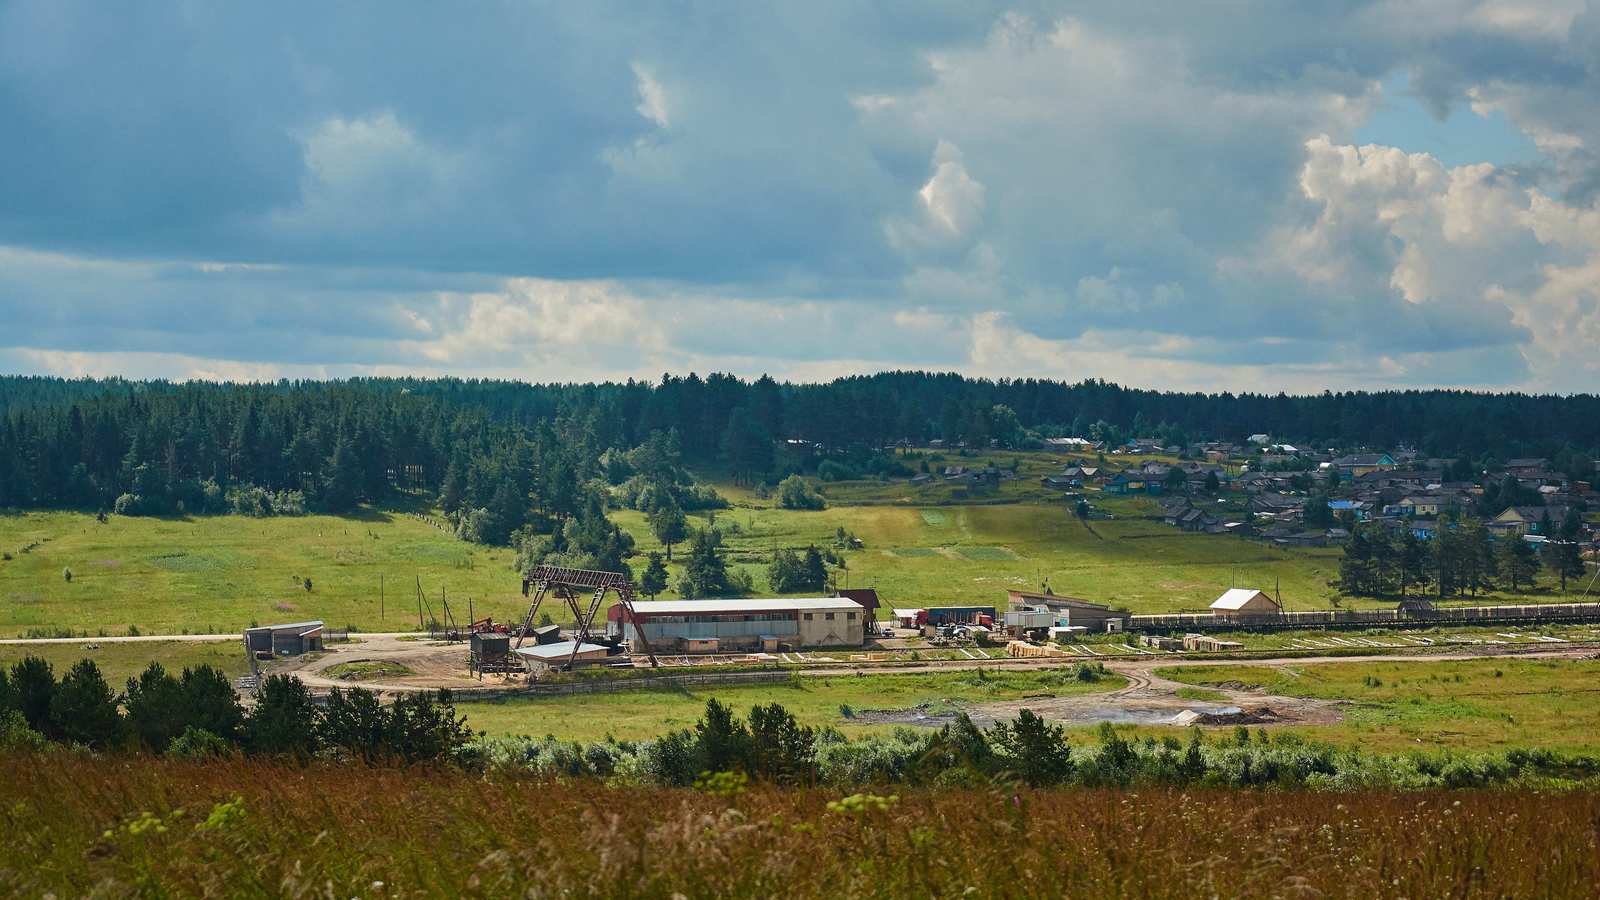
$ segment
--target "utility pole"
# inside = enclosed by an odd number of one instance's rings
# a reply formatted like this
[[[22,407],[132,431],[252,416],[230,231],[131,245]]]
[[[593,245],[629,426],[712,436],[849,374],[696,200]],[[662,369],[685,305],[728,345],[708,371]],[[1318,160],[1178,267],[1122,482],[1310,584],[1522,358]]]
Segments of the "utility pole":
[[[384,577],[382,573],[380,573],[380,622],[384,621],[385,617],[385,611],[384,607],[385,603],[384,596]]]

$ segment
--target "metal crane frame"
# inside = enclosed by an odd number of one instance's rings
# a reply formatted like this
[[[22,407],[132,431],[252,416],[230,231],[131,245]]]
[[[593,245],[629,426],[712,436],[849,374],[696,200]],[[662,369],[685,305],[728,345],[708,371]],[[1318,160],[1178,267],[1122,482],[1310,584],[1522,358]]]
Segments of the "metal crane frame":
[[[520,649],[547,594],[553,593],[572,613],[578,625],[572,651],[565,668],[570,670],[583,643],[591,636],[593,622],[607,592],[615,590],[625,615],[624,622],[633,620],[633,586],[628,576],[623,573],[540,565],[527,574],[522,583],[523,595],[532,598],[516,637],[513,649]],[[653,668],[660,666],[642,629],[636,627],[637,642]],[[586,606],[579,601],[582,592],[592,592]]]

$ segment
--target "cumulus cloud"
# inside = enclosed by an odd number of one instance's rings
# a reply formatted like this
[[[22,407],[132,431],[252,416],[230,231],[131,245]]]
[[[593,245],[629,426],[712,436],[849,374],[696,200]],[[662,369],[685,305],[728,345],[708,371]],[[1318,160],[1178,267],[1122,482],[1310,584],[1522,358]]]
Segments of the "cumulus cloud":
[[[1467,384],[1565,390],[1593,388],[1600,238],[1600,12],[1578,0],[1361,0],[1338,8],[1244,0],[1224,13],[1192,3],[1150,8],[1044,2],[717,8],[693,3],[660,12],[618,5],[420,7],[383,20],[361,10],[293,2],[265,11],[16,0],[0,6],[0,121],[27,140],[0,141],[0,367],[78,373],[114,366],[187,378],[414,371],[552,378],[644,376],[688,368],[814,376],[904,365],[1206,388]],[[1435,114],[1498,115],[1531,138],[1540,158],[1450,167],[1412,145],[1356,141],[1390,81],[1403,76]]]

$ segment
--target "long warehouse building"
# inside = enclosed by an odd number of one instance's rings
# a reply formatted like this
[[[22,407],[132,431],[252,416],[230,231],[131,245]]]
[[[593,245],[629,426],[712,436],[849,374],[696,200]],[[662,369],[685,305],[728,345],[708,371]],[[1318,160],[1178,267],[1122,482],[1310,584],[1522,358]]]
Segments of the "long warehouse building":
[[[866,610],[851,598],[838,598],[726,599],[633,602],[634,615],[626,621],[624,608],[619,604],[608,609],[608,635],[636,643],[640,628],[654,652],[714,653],[862,645],[865,639]]]

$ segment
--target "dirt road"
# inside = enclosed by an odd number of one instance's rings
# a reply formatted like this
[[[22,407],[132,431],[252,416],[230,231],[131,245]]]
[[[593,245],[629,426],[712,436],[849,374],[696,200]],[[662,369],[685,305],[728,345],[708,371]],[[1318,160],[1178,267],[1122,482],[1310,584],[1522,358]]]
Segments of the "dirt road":
[[[1061,697],[1038,697],[974,705],[965,710],[981,724],[1013,718],[1023,706],[1048,719],[1077,724],[1103,721],[1166,725],[1182,714],[1203,717],[1197,724],[1231,724],[1240,719],[1299,724],[1328,724],[1340,720],[1339,702],[1276,696],[1250,691],[1209,689],[1223,699],[1189,700],[1177,693],[1187,686],[1156,675],[1157,668],[1228,665],[1258,667],[1336,663],[1396,662],[1504,657],[1537,658],[1594,658],[1600,648],[1593,644],[1539,644],[1466,645],[1433,652],[1389,653],[1355,656],[1317,656],[1298,654],[1257,658],[1149,656],[1095,659],[1108,670],[1128,680],[1124,686],[1107,692]],[[518,689],[522,680],[487,676],[481,681],[468,675],[466,644],[431,640],[412,633],[363,633],[351,635],[351,641],[329,645],[326,652],[272,662],[269,672],[294,674],[315,690],[359,686],[385,695],[434,689]],[[1071,668],[1084,659],[1071,657],[1006,659],[820,664],[794,670],[801,677],[831,677],[1006,669],[1029,671]],[[134,637],[22,639],[4,640],[0,644],[40,644],[239,640],[235,635],[151,635]],[[406,672],[354,681],[326,673],[337,664],[387,661],[404,667]],[[937,724],[947,717],[929,717],[916,710],[882,712],[884,723]]]

